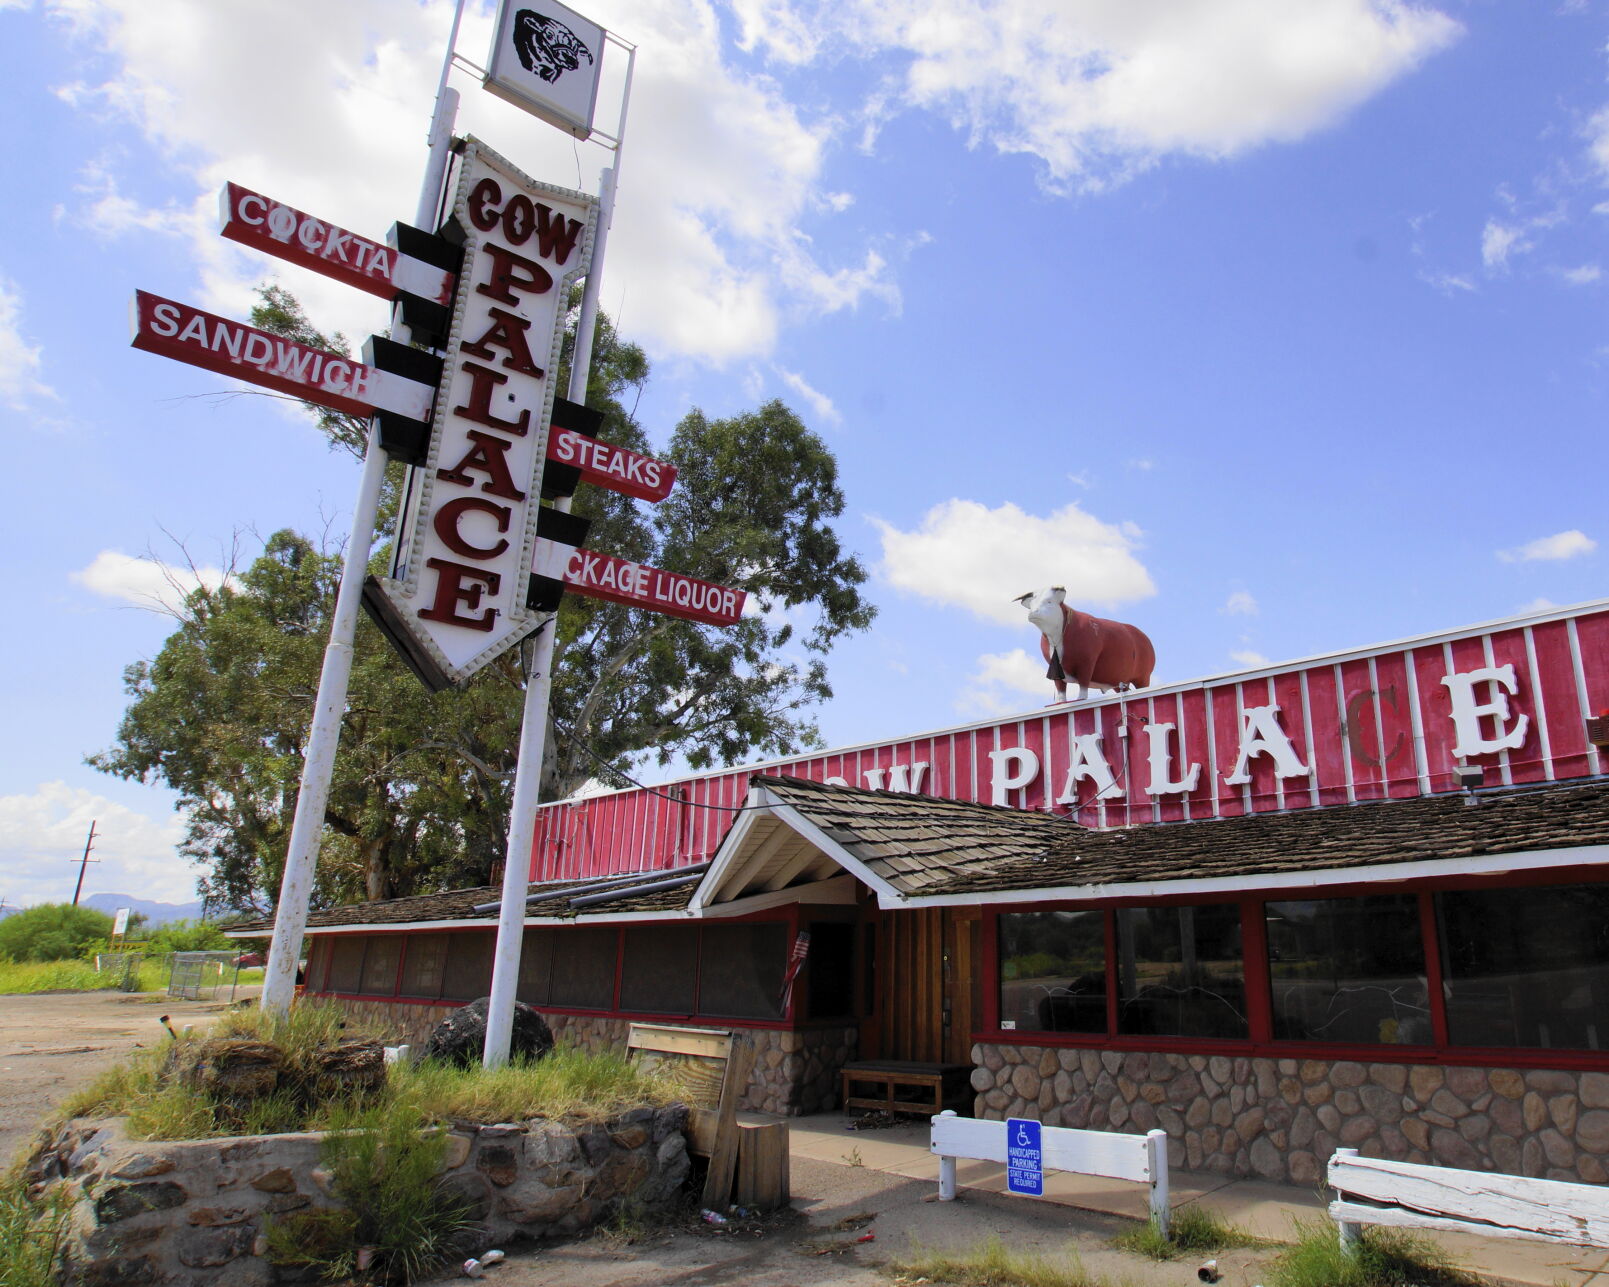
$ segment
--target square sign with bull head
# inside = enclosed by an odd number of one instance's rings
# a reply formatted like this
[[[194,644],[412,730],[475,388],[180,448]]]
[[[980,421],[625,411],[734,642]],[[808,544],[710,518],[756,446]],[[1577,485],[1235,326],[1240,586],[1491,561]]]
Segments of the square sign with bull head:
[[[484,84],[486,89],[579,138],[586,139],[591,135],[605,38],[604,28],[554,0],[501,0]]]

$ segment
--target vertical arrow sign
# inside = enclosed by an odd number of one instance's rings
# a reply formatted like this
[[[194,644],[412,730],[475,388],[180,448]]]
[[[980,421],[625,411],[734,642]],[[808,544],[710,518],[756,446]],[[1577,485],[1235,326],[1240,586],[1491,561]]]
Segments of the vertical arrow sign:
[[[532,631],[542,617],[528,605],[527,595],[568,287],[588,270],[596,216],[594,197],[536,182],[478,141],[470,140],[461,156],[453,213],[466,245],[428,453],[416,479],[404,530],[398,532],[400,578],[370,578],[364,604],[421,677],[434,689],[460,683]]]

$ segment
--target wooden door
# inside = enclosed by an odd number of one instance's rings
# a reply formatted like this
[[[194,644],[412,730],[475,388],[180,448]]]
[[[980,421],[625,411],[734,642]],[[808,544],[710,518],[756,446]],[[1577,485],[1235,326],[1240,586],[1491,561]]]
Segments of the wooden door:
[[[877,968],[877,1058],[935,1063],[969,1064],[973,1032],[980,1016],[982,967],[977,953],[981,918],[975,908],[930,908],[884,912],[881,919]]]

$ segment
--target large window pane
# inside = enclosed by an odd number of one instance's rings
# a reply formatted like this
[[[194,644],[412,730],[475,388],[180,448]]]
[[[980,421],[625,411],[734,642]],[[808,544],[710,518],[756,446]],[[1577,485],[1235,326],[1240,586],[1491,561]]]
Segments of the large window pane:
[[[443,998],[467,1001],[489,995],[495,934],[487,931],[453,933],[450,937],[444,968]]]
[[[1243,1038],[1248,1035],[1239,909],[1235,904],[1124,909],[1117,911],[1119,983],[1119,1033],[1216,1038]]]
[[[393,995],[397,985],[397,972],[401,958],[402,940],[398,934],[371,936],[363,966],[360,991],[367,995]]]
[[[403,996],[435,999],[441,995],[449,937],[446,933],[409,935],[405,957],[401,992]]]
[[[1094,910],[1001,914],[997,924],[1000,988],[1001,1027],[1025,1031],[1107,1033],[1106,956],[1103,913]]]
[[[552,966],[550,1005],[604,1010],[613,1006],[617,953],[618,932],[613,926],[557,929]]]
[[[516,997],[520,1002],[539,1007],[549,1004],[549,995],[553,947],[560,931],[541,929],[527,929],[523,937]]]
[[[703,926],[700,956],[698,1013],[717,1017],[757,1019],[780,1017],[780,999],[789,943],[785,924],[754,924],[710,925]],[[853,931],[850,926],[827,925],[819,936],[813,926],[809,952],[810,970],[833,971],[845,957],[852,959],[852,952],[833,945],[833,931]],[[846,1004],[830,1013],[841,1014],[847,1011],[848,962],[841,965]]]
[[[695,1010],[698,927],[691,925],[645,925],[626,928],[621,976],[620,1009],[656,1014],[691,1015]]]
[[[1457,1045],[1600,1050],[1609,1036],[1609,902],[1609,885],[1583,885],[1438,894],[1436,898],[1441,942],[1450,1040]]]
[[[360,935],[343,934],[334,936],[328,990],[335,993],[354,994],[359,990],[367,937]]]
[[[1268,903],[1265,908],[1275,1038],[1340,1042],[1429,1045],[1433,1040],[1417,897],[1406,894]]]

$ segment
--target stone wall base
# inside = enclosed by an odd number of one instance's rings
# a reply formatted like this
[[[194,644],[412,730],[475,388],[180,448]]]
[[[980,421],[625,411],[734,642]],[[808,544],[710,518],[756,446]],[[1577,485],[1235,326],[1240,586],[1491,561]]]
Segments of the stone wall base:
[[[1170,1165],[1307,1186],[1319,1184],[1329,1155],[1338,1147],[1354,1147],[1365,1156],[1585,1183],[1609,1181],[1609,1074],[1602,1073],[1102,1051],[983,1043],[973,1046],[975,1115],[986,1118],[1031,1117],[1050,1125],[1141,1133],[1160,1127],[1169,1133]]]
[[[846,1026],[793,1030],[744,1027],[736,1030],[754,1044],[756,1057],[751,1080],[739,1107],[744,1110],[788,1116],[805,1115],[836,1109],[840,1099],[839,1071],[856,1056],[858,1029]],[[379,1000],[311,997],[335,1003],[360,1022],[385,1034],[389,1042],[421,1045],[453,1007]],[[625,1049],[631,1021],[610,1016],[580,1016],[542,1012],[556,1038],[564,1038],[589,1051]],[[720,1026],[715,1022],[677,1026]]]
[[[71,1200],[71,1233],[65,1250],[69,1281],[91,1287],[144,1283],[182,1283],[202,1287],[262,1287],[282,1281],[307,1281],[306,1269],[279,1270],[265,1259],[267,1228],[275,1219],[337,1205],[320,1164],[323,1135],[310,1133],[188,1141],[134,1141],[127,1138],[121,1119],[70,1121],[32,1160],[29,1177],[37,1184],[64,1184]],[[541,1119],[516,1124],[456,1127],[449,1133],[442,1185],[465,1200],[471,1218],[477,1222],[475,1253],[518,1236],[541,1237],[578,1232],[610,1217],[626,1201],[652,1206],[670,1200],[687,1178],[686,1109],[633,1110],[605,1123],[576,1127]]]

